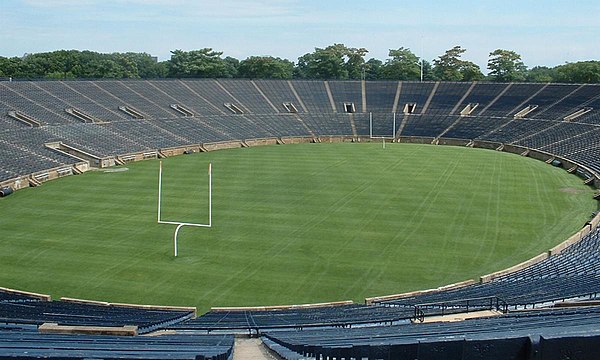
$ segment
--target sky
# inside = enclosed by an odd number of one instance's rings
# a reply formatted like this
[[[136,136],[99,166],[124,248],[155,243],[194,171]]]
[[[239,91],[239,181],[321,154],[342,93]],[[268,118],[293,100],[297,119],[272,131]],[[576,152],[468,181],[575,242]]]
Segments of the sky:
[[[369,50],[366,58],[388,59],[388,50],[408,47],[418,56],[430,61],[457,44],[466,49],[463,59],[475,62],[486,72],[489,53],[499,48],[517,51],[527,66],[554,66],[569,62],[600,59],[600,1],[526,0],[437,1],[347,0],[260,0],[256,1],[226,0],[0,0],[0,56],[10,57],[62,49],[90,50],[100,52],[143,52],[156,56],[162,61],[170,59],[170,51],[177,49],[186,51],[208,47],[241,60],[253,55],[268,55],[296,61],[302,55],[335,43],[342,43],[349,47],[363,47]]]

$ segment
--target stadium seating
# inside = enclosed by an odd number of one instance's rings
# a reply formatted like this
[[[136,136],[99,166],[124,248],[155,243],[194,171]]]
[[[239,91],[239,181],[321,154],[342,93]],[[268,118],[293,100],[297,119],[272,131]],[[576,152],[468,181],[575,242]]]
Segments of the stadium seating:
[[[399,83],[394,81],[383,81],[371,82],[366,82],[365,90],[366,94],[367,107],[366,111],[369,112],[382,113],[386,113],[390,114],[394,112],[394,108],[395,98]]]
[[[414,318],[416,306],[421,306],[426,316],[445,314],[470,310],[496,308],[495,304],[489,305],[492,298],[500,299],[507,309],[526,309],[541,304],[573,299],[594,298],[600,293],[600,283],[596,280],[600,274],[600,229],[596,229],[579,242],[560,253],[527,268],[492,280],[486,283],[471,285],[455,289],[411,296],[399,299],[379,302],[382,306],[349,305],[308,309],[273,310],[263,311],[211,311],[195,319],[174,325],[174,329],[198,330],[243,329],[252,331],[279,328],[298,328],[385,323],[392,323]]]
[[[461,118],[455,125],[444,134],[444,137],[459,139],[476,139],[485,134],[491,133],[492,131],[505,125],[511,119],[501,118],[484,117],[472,116],[466,116]]]
[[[26,294],[18,292],[7,290],[9,289],[0,289],[0,303],[17,302],[21,302],[40,301],[39,297]]]
[[[374,136],[392,136],[392,111],[396,110],[396,134],[407,136],[475,139],[521,145],[544,150],[581,162],[592,169],[598,170],[597,144],[580,147],[580,140],[598,129],[599,98],[597,85],[500,84],[492,83],[368,82],[312,81],[246,80],[203,80],[76,81],[1,82],[0,124],[3,134],[2,158],[20,160],[0,165],[0,181],[53,167],[75,163],[75,159],[50,152],[42,146],[44,142],[61,141],[94,155],[104,157],[197,143],[270,137],[299,136],[367,136],[369,132],[369,112],[373,112]],[[7,115],[8,111],[19,111],[38,120],[43,127],[34,130]],[[65,108],[75,108],[105,124],[86,124],[65,112]],[[528,105],[538,106],[524,119],[512,119],[514,115]],[[128,107],[140,113],[143,119],[135,119],[118,108]],[[171,108],[175,104],[190,110],[195,116],[185,116]],[[592,109],[568,122],[564,118],[584,108]],[[408,117],[403,114],[405,104],[414,104],[414,110]],[[355,113],[347,115],[344,103],[353,104]],[[465,116],[458,116],[468,104],[475,107]],[[283,104],[293,104],[295,114],[290,114]],[[235,115],[226,103],[242,112]],[[25,144],[21,141],[33,135]]]
[[[600,247],[600,228],[585,236],[580,242],[569,247],[562,252],[526,268],[491,280],[490,282],[472,285],[455,289],[382,302],[389,305],[410,307],[420,304],[440,303],[436,310],[441,310],[444,302],[460,299],[464,299],[488,297],[497,297],[505,301],[512,308],[524,308],[546,302],[550,302],[583,297],[595,297],[600,291],[600,283],[596,280],[600,274],[600,257],[598,251]]]
[[[8,110],[19,111],[32,117],[44,125],[51,125],[68,124],[76,121],[71,119],[63,109],[68,106],[62,99],[51,96],[41,88],[34,82],[20,82],[10,83],[10,86],[3,86],[0,81],[0,89],[2,89],[2,100],[6,105]]]
[[[325,114],[332,113],[333,110],[324,82],[320,81],[314,81],[306,80],[308,81],[301,80],[303,81],[296,81],[292,82],[292,85],[298,95],[305,105],[309,113],[320,114]]]
[[[268,99],[266,97],[256,85],[253,81],[241,81],[220,79],[222,80],[218,80],[219,84],[235,99],[235,103],[243,104],[243,106],[247,108],[249,113],[265,114],[277,112],[280,109]]]
[[[289,103],[293,104],[297,112],[301,113],[305,112],[304,107],[294,92],[291,83],[292,82],[271,80],[254,80],[254,82],[259,89],[274,106],[277,111],[281,113],[286,113],[290,112],[282,105],[285,103]]]
[[[531,104],[528,100],[544,87],[546,85],[540,84],[507,84],[497,97],[493,99],[488,103],[483,106],[482,110],[476,113],[481,116],[511,117],[525,106]]]
[[[574,113],[574,110],[587,107],[590,100],[597,96],[597,90],[594,86],[576,85],[571,86],[561,85],[555,85],[552,87],[548,87],[551,89],[555,87],[562,86],[566,89],[563,93],[568,93],[563,97],[558,99],[547,107],[540,111],[533,114],[533,118],[542,118],[559,121]],[[558,97],[554,96],[555,100]]]
[[[412,316],[414,310],[389,307],[352,304],[310,308],[273,310],[243,311],[211,311],[197,318],[188,320],[171,326],[170,328],[180,330],[204,330],[208,331],[219,330],[236,330],[261,331],[268,329],[300,328],[319,327],[344,326],[362,324],[391,324],[400,320],[404,320]]]
[[[60,301],[1,301],[0,306],[0,323],[40,325],[46,323],[54,323],[59,325],[80,326],[96,326],[111,327],[134,326],[138,327],[137,333],[146,333],[192,317],[193,311],[182,311],[140,308],[124,306],[106,305]]]
[[[468,91],[472,84],[470,83],[456,83],[449,82],[445,83],[439,83],[433,94],[430,102],[427,106],[426,113],[429,115],[449,115],[457,112],[453,112],[454,108],[461,104],[460,100]]]
[[[403,82],[400,89],[397,112],[402,113],[405,105],[408,104],[414,104],[416,105],[414,114],[422,114],[428,99],[431,95],[436,84],[434,83]]]
[[[44,144],[61,142],[99,158],[200,144],[268,138],[306,137],[314,141],[326,136],[369,137],[371,118],[373,136],[390,136],[461,139],[516,145],[560,156],[587,167],[575,172],[585,178],[600,174],[600,85],[467,83],[276,80],[187,79],[183,80],[137,80],[0,82],[0,182],[78,163],[82,160],[51,149]],[[597,345],[600,337],[593,326],[600,318],[598,309],[513,312],[502,316],[450,325],[407,324],[419,310],[424,315],[445,314],[473,309],[487,309],[492,300],[512,311],[550,305],[556,302],[595,299],[600,292],[600,232],[598,228],[562,252],[517,272],[495,278],[487,282],[364,305],[345,305],[317,308],[252,311],[212,311],[192,320],[189,313],[48,301],[0,290],[0,323],[11,323],[0,329],[0,357],[119,357],[160,358],[172,352],[175,358],[226,358],[231,355],[232,338],[161,337],[162,340],[112,338],[113,348],[108,340],[60,335],[49,337],[30,330],[44,323],[105,326],[137,325],[142,333],[166,327],[180,331],[247,331],[259,333],[268,331],[264,341],[288,358],[301,358],[305,354],[329,356],[359,356],[384,358],[440,351],[475,359],[481,349],[506,349],[505,357],[524,358],[535,348],[543,359],[554,359],[553,351],[577,344]],[[66,112],[71,107],[95,119],[91,123]],[[36,121],[33,125],[8,114],[16,111]],[[126,352],[129,346],[156,349],[149,353]],[[52,344],[66,344],[64,352]],[[187,109],[179,112],[173,105]]]
[[[447,115],[441,115],[439,116],[409,116],[401,133],[402,136],[408,136],[431,137],[435,138],[442,134],[444,131],[460,118],[455,115],[451,116]]]
[[[572,350],[584,342],[596,348],[588,354],[598,355],[597,347],[600,342],[600,332],[597,327],[600,316],[600,307],[586,309],[568,309],[515,313],[484,318],[478,318],[455,322],[443,322],[416,324],[407,324],[383,327],[365,327],[361,328],[268,332],[264,336],[268,345],[288,359],[299,358],[305,356],[347,358],[406,359],[530,359],[536,353],[536,359],[550,359],[559,358],[549,349]],[[574,346],[575,341],[565,344],[553,344],[558,338],[577,338],[581,343]]]
[[[360,113],[364,112],[362,104],[362,95],[361,82],[357,81],[349,81],[345,82],[328,82],[334,102],[336,106],[337,112],[341,113],[350,112],[345,110],[345,104],[354,104],[354,112]]]
[[[111,96],[121,103],[119,106],[130,106],[136,109],[146,116],[143,117],[149,117],[158,119],[172,117],[178,114],[169,107],[169,102],[167,102],[160,96],[164,93],[154,92],[145,96],[141,93],[143,88],[148,87],[144,83],[136,82],[128,82],[108,80],[94,83],[98,88]]]
[[[486,83],[479,82],[474,84],[474,85],[463,100],[462,104],[479,104],[471,115],[476,116],[482,113],[487,108],[493,104],[498,97],[499,97],[509,88],[510,84]]]
[[[84,335],[41,334],[33,329],[24,327],[0,325],[0,358],[5,359],[34,359],[38,358],[71,359],[207,359],[224,360],[229,359],[232,354],[234,340],[233,335],[166,335],[146,337]]]

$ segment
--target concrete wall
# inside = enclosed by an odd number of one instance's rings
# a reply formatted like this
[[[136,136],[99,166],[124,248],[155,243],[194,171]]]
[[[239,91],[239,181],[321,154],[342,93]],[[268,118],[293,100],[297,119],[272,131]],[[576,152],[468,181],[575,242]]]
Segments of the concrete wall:
[[[471,143],[471,140],[463,139],[457,139],[439,138],[437,144],[440,145],[460,146],[466,146]]]
[[[318,138],[320,142],[327,143],[333,143],[350,142],[354,142],[355,138],[351,136],[322,136]]]
[[[115,158],[120,161],[124,163],[134,162],[143,160],[154,159],[158,158],[158,151],[149,151],[145,152],[142,152],[126,154],[116,156]]]
[[[63,177],[81,173],[88,171],[90,168],[89,164],[85,162],[81,162],[71,165],[67,165],[37,172],[4,181],[0,183],[0,187],[11,187],[14,191],[36,185],[36,183],[41,183]]]
[[[273,145],[278,143],[278,142],[277,138],[266,138],[262,139],[254,139],[246,140],[245,142],[248,146],[252,147],[256,146],[260,146]]]
[[[238,148],[242,147],[242,143],[239,141],[227,141],[223,142],[207,143],[203,144],[204,148],[208,151],[211,151],[225,149]]]
[[[286,144],[291,144],[306,143],[310,143],[314,141],[314,138],[310,137],[282,137],[281,140]]]
[[[402,136],[398,138],[397,137],[397,142],[404,143],[408,143],[427,144],[431,144],[432,142],[435,138],[431,137],[406,137]]]

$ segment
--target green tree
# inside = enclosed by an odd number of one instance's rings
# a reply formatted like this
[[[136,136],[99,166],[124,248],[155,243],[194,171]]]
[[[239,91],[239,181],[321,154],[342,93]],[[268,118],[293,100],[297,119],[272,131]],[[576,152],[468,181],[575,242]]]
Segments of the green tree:
[[[225,65],[225,69],[223,75],[220,77],[229,78],[233,78],[238,77],[238,70],[240,62],[238,59],[233,57],[228,56],[223,59],[223,61]]]
[[[139,70],[138,65],[135,58],[130,54],[113,53],[112,56],[114,62],[116,63],[117,67],[116,71],[117,71],[119,75],[118,78],[139,78]]]
[[[88,51],[84,51],[79,54],[77,64],[71,68],[71,72],[78,78],[101,78],[106,76],[105,70],[110,67],[106,63],[108,56],[105,54],[101,54],[94,52]]]
[[[537,66],[528,70],[526,74],[526,82],[538,82],[542,83],[549,82],[555,82],[557,77],[556,68],[551,68],[544,66]]]
[[[240,62],[238,70],[238,76],[246,78],[277,79],[291,79],[293,75],[294,65],[291,61],[284,59],[267,56],[252,56]]]
[[[69,72],[50,72],[43,77],[46,79],[60,80],[63,79],[76,79],[75,75],[73,73]]]
[[[440,80],[449,81],[458,81],[462,80],[462,76],[460,70],[462,62],[460,58],[466,50],[458,46],[456,46],[451,49],[447,50],[444,54],[433,60],[434,67],[433,71],[436,78]]]
[[[368,80],[378,80],[383,78],[382,71],[383,67],[383,63],[381,60],[374,58],[370,58],[365,64],[365,79]]]
[[[129,52],[120,55],[128,59],[128,62],[132,62],[135,66],[137,73],[135,77],[144,78],[161,78],[166,76],[166,62],[158,62],[157,59],[146,53],[137,53]]]
[[[172,56],[169,62],[169,77],[187,77],[216,78],[228,76],[227,65],[221,57],[223,53],[215,51],[210,48],[189,51],[177,50],[171,51]]]
[[[433,81],[438,80],[435,76],[434,71],[433,73],[433,68],[432,64],[428,61],[426,60],[422,60],[423,74],[423,80],[426,81]]]
[[[365,48],[346,48],[344,58],[345,56],[345,64],[346,70],[348,74],[348,78],[356,80],[362,79],[364,74],[366,76],[365,60],[364,58],[369,51]]]
[[[0,77],[16,77],[20,72],[22,61],[20,58],[14,57],[8,58],[4,57],[0,57]]]
[[[476,81],[483,80],[485,77],[481,71],[480,67],[472,62],[464,61],[459,72],[463,75],[461,81]]]
[[[62,71],[59,69],[51,67],[49,58],[47,53],[39,53],[37,54],[28,54],[23,57],[22,63],[20,69],[20,77],[33,78],[42,78],[47,73],[51,72]]]
[[[583,62],[569,63],[555,67],[557,81],[568,83],[600,83],[600,61],[581,61]]]
[[[343,53],[337,44],[324,49],[316,48],[314,52],[305,54],[298,59],[297,69],[297,73],[301,78],[322,79],[348,79],[348,74],[343,57]]]
[[[15,58],[0,61],[0,74],[7,76],[30,78],[47,78],[54,79],[77,78],[153,78],[166,76],[166,70],[165,63],[158,64],[156,60],[146,53],[118,53],[106,54],[89,51],[67,50],[60,50],[51,52],[30,54],[21,59]]]
[[[301,78],[322,79],[360,79],[362,76],[364,61],[364,57],[368,51],[363,48],[349,48],[342,44],[335,44],[324,48],[316,48],[314,52],[305,54],[299,58],[295,71],[295,77]]]
[[[408,48],[402,47],[398,49],[389,49],[389,57],[382,68],[382,78],[396,80],[420,80],[421,65],[417,56]]]
[[[483,75],[478,65],[472,62],[466,61],[461,59],[462,54],[467,51],[460,46],[455,46],[451,49],[447,50],[444,54],[433,60],[433,74],[436,79],[444,81],[470,81],[483,79]]]
[[[153,76],[150,76],[148,75],[143,78],[164,78],[168,76],[169,62],[167,61],[160,61],[162,62],[157,62],[153,67]]]
[[[489,54],[488,66],[487,66],[490,71],[489,76],[493,81],[504,82],[524,81],[526,78],[527,68],[521,60],[521,55],[520,55],[513,51],[501,49],[497,49]]]

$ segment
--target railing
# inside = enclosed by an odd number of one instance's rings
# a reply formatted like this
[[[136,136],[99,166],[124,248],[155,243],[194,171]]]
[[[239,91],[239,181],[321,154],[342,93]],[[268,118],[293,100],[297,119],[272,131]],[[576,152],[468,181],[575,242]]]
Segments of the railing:
[[[473,311],[490,310],[495,310],[504,313],[508,313],[508,304],[502,299],[496,296],[486,297],[453,300],[440,302],[427,303],[414,305],[413,321],[423,322],[425,317],[433,315],[443,315],[459,313],[465,313]],[[434,311],[430,314],[428,310]]]

